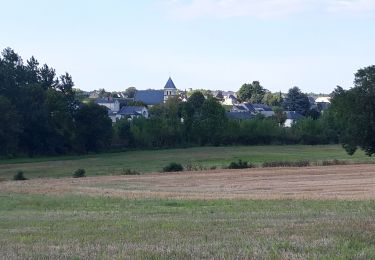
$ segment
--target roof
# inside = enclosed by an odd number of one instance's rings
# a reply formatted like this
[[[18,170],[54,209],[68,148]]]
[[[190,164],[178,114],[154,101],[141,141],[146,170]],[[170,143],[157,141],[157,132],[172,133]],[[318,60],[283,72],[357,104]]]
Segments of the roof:
[[[249,120],[255,118],[255,116],[247,112],[227,112],[226,114],[229,119],[240,120]]]
[[[267,105],[263,104],[252,104],[253,108],[256,110],[271,111],[273,111],[271,107]]]
[[[238,110],[246,112],[248,111],[244,106],[240,105],[233,105],[233,109],[236,110]]]
[[[317,103],[331,103],[331,98],[329,97],[319,97],[314,101]]]
[[[286,118],[288,119],[297,120],[303,118],[303,116],[299,113],[295,111],[285,111]]]
[[[107,98],[101,98],[103,99],[98,99],[95,101],[98,105],[99,103],[102,104],[111,104],[119,101],[116,101],[118,100]]]
[[[164,90],[138,90],[135,95],[134,100],[142,102],[147,105],[153,105],[160,104],[164,102]]]
[[[233,95],[231,94],[226,98],[231,99],[237,100],[237,98]]]
[[[255,110],[252,104],[248,103],[244,103],[240,105],[245,108],[247,110],[251,112],[255,112]]]
[[[171,78],[170,76],[164,88],[165,89],[176,89],[176,87],[174,83]]]
[[[141,106],[125,106],[123,107],[122,107],[120,111],[119,110],[118,114],[127,116],[128,115],[137,115],[142,114],[142,110],[145,108]]]

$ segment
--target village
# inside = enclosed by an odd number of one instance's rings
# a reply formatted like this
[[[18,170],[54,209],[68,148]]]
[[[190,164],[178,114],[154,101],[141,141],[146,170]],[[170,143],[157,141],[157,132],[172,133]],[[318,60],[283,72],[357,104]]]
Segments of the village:
[[[115,92],[109,93],[102,90],[100,91],[82,92],[81,95],[92,102],[105,107],[108,109],[108,115],[114,124],[121,119],[126,118],[130,120],[136,117],[150,118],[149,108],[166,102],[172,98],[176,98],[182,102],[186,102],[189,97],[194,91],[193,89],[185,90],[179,90],[175,85],[171,77],[170,77],[165,85],[163,89],[134,90],[133,95],[129,95],[125,92]],[[205,97],[211,96],[219,101],[226,108],[226,115],[229,119],[236,120],[251,120],[258,116],[262,116],[266,118],[275,116],[275,107],[268,104],[260,103],[253,103],[240,100],[237,96],[237,93],[233,91],[226,91],[218,90],[216,91],[205,91]],[[330,107],[330,97],[326,95],[319,95],[315,94],[308,96],[310,110],[321,113]],[[298,120],[305,117],[299,111],[291,110],[282,110],[285,116],[284,127],[290,127]],[[281,99],[285,99],[286,94],[279,92]]]

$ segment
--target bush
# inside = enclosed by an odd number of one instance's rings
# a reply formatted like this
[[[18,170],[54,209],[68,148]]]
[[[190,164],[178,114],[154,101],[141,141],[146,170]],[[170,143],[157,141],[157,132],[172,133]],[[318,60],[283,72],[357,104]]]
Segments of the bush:
[[[240,160],[237,161],[239,162],[231,162],[228,167],[228,169],[239,169],[251,168],[255,167],[251,164],[248,164],[248,162],[243,162],[240,158]]]
[[[322,161],[322,166],[326,166],[339,165],[345,165],[349,163],[345,161],[342,161],[335,159],[331,161],[327,160]]]
[[[75,178],[79,178],[86,177],[85,174],[85,170],[83,169],[78,169],[74,172],[73,177]]]
[[[16,181],[21,181],[26,180],[28,179],[24,177],[23,172],[24,171],[19,171],[14,175],[13,179]]]
[[[183,171],[183,166],[180,164],[173,162],[169,164],[163,168],[163,172],[176,172]]]
[[[262,167],[266,168],[275,167],[305,167],[310,166],[310,162],[306,160],[303,160],[299,161],[294,161],[296,162],[290,161],[276,161],[266,162],[262,164]]]
[[[120,174],[125,175],[140,175],[140,173],[134,170],[128,169],[123,169],[122,173]]]

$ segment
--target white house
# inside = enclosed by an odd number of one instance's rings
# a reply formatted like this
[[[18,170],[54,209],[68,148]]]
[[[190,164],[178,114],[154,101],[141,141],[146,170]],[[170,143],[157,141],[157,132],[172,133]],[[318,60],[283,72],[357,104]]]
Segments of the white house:
[[[225,105],[234,106],[232,105],[238,104],[238,102],[237,98],[232,95],[228,95],[230,96],[225,96],[223,101],[222,104]]]
[[[132,119],[136,117],[141,117],[148,118],[149,116],[149,112],[147,108],[142,106],[125,106],[121,108],[121,110],[117,113],[122,117],[120,118],[125,118]]]
[[[106,98],[104,99],[98,99],[96,100],[96,104],[107,107],[110,111],[114,112],[118,112],[120,109],[120,104],[118,100],[114,100],[111,98]]]
[[[284,122],[284,127],[292,127],[293,124],[298,120],[302,118],[303,118],[303,116],[297,112],[295,111],[285,111],[286,119],[285,124]]]

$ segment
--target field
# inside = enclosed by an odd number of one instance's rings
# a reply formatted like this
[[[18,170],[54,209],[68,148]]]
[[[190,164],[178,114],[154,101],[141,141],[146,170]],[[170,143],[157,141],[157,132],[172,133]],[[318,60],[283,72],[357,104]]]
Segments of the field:
[[[336,146],[309,147],[305,146],[284,146],[280,147],[239,147],[199,148],[143,152],[134,152],[81,157],[75,160],[71,158],[41,158],[30,161],[2,161],[1,172],[6,179],[17,169],[24,169],[27,177],[32,176],[31,180],[21,182],[9,181],[0,181],[0,259],[203,259],[375,259],[375,164],[364,164],[333,166],[319,166],[300,168],[261,168],[237,170],[220,169],[205,171],[174,173],[158,173],[150,169],[161,167],[172,160],[184,163],[191,161],[208,167],[212,165],[225,165],[233,160],[250,158],[253,163],[277,160],[294,160],[307,159],[314,161],[349,158]],[[122,176],[115,170],[125,166],[148,173],[136,176]],[[71,176],[71,171],[77,168],[88,168],[89,177],[77,179],[63,176]],[[359,154],[349,159],[358,162],[373,162],[371,158]],[[150,160],[150,165],[143,165],[132,156]],[[105,166],[108,159],[115,168],[107,171]],[[48,172],[39,172],[47,168]]]
[[[313,146],[292,145],[294,146],[248,146],[226,147],[204,147],[181,149],[174,149],[151,151],[133,151],[120,153],[79,156],[60,157],[5,160],[0,160],[0,178],[11,179],[18,170],[23,170],[27,178],[43,178],[48,177],[53,178],[68,177],[72,176],[72,173],[79,168],[84,168],[89,176],[100,175],[117,175],[122,173],[124,169],[130,169],[145,173],[157,172],[161,171],[164,166],[173,161],[185,165],[190,164],[204,168],[228,166],[230,162],[240,159],[256,164],[260,164],[264,162],[285,160],[289,161],[308,160],[312,162],[335,159],[359,162],[375,162],[375,159],[365,156],[362,152],[358,152],[352,157],[347,155],[343,149],[338,145]]]

